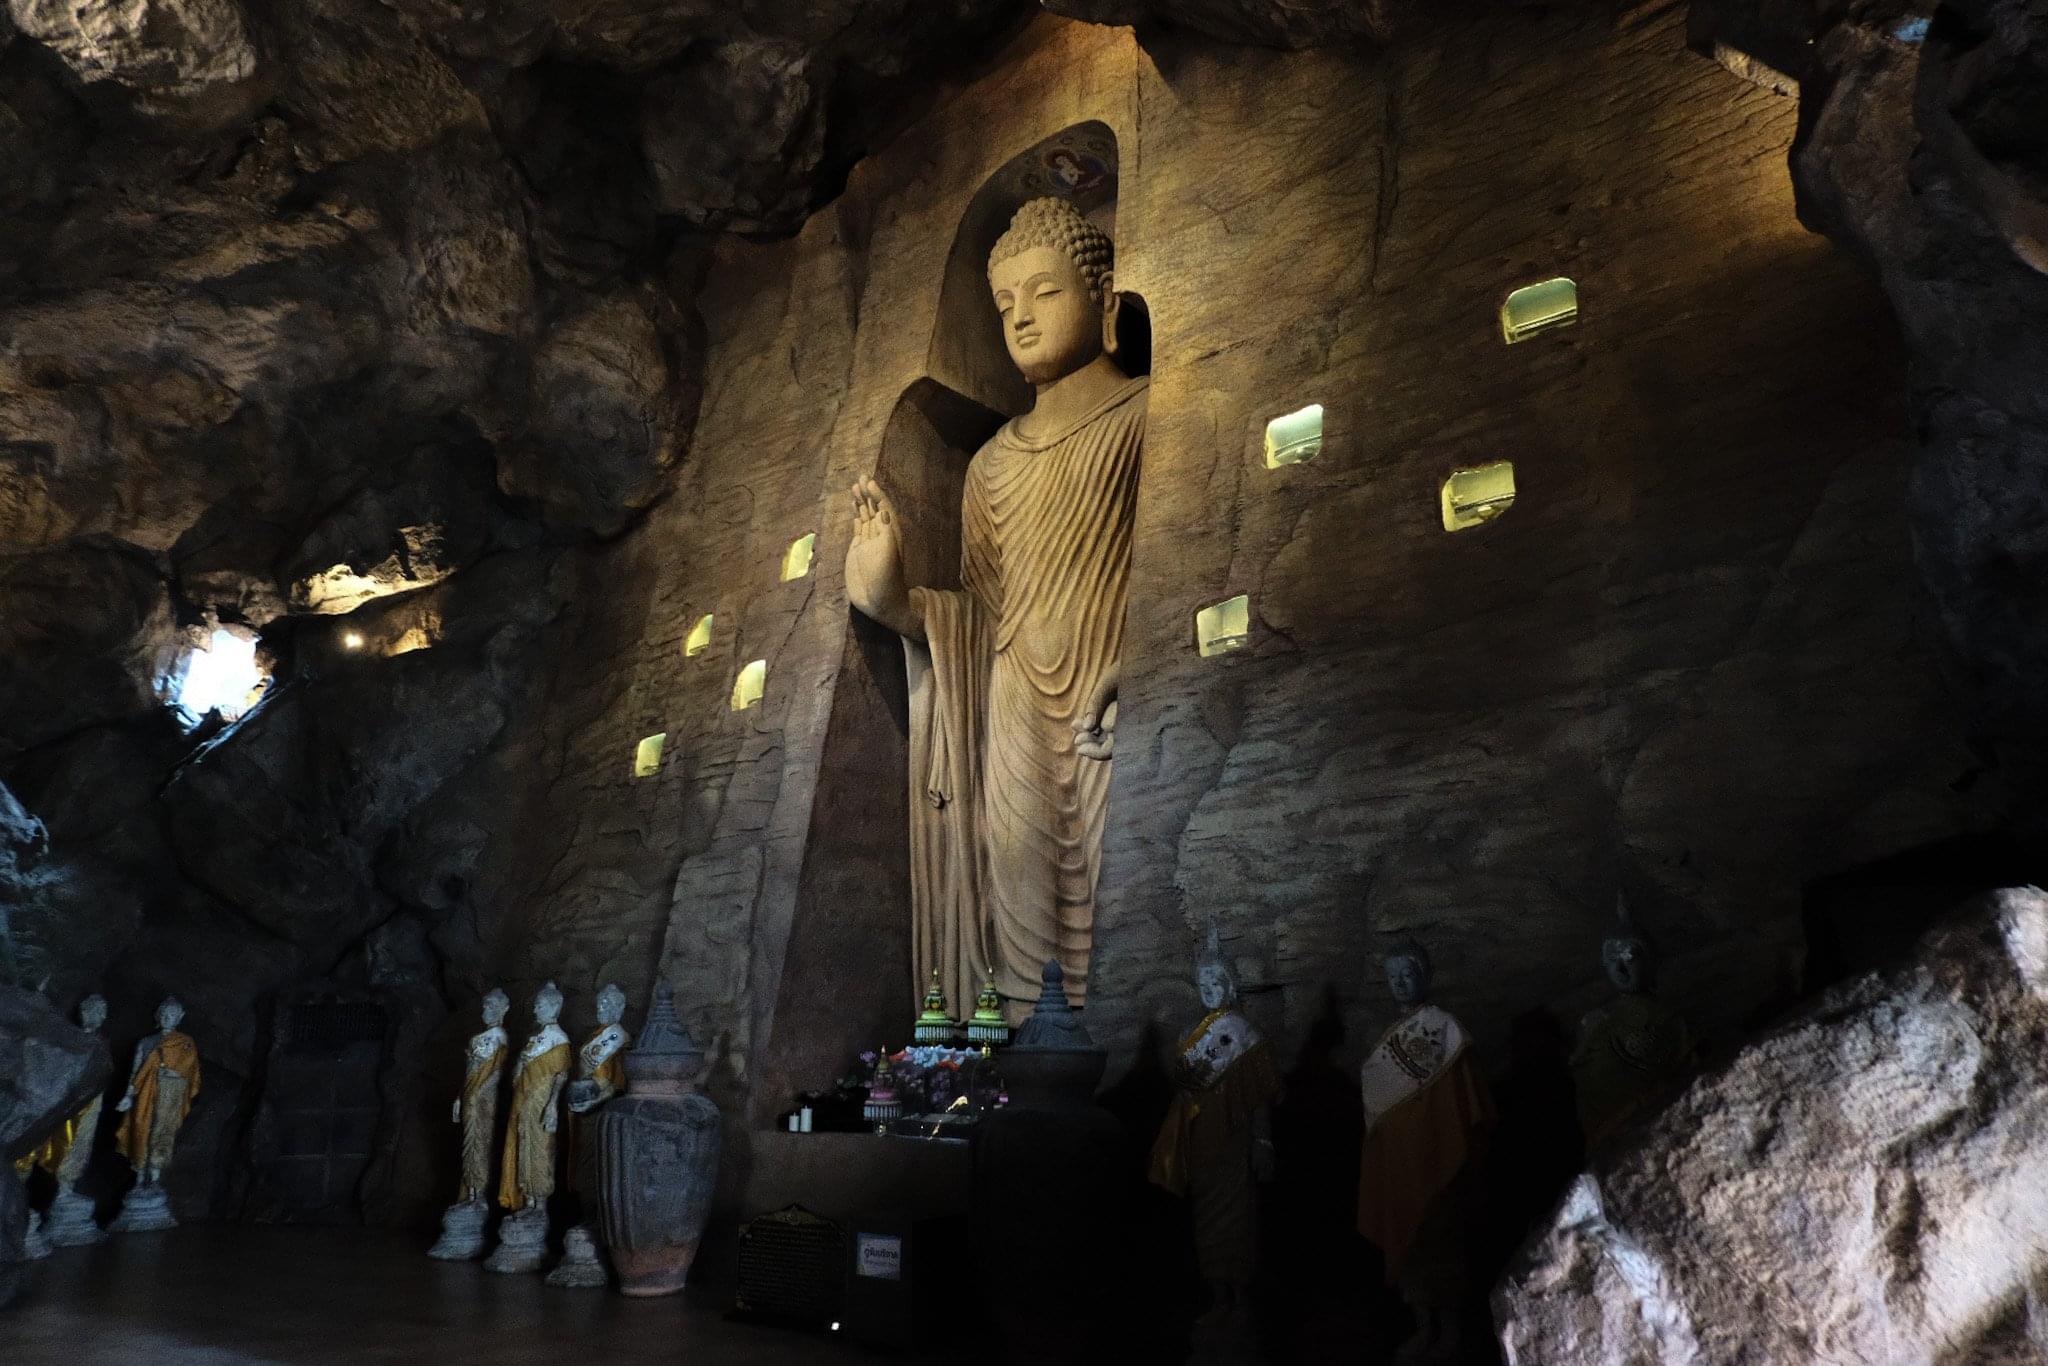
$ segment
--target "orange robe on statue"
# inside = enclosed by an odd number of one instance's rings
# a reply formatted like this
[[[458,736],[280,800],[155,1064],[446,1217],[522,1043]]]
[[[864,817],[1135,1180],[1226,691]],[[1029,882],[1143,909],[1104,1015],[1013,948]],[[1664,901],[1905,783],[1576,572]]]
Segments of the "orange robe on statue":
[[[138,1061],[133,1077],[135,1096],[132,1106],[123,1116],[116,1138],[117,1151],[133,1165],[141,1165],[150,1154],[152,1135],[160,1132],[174,1135],[182,1126],[199,1091],[201,1071],[196,1043],[189,1035],[175,1030],[166,1031],[147,1055]],[[173,1101],[175,1114],[166,1114],[162,1130],[157,1127],[160,1092],[159,1068],[170,1070],[184,1080]]]
[[[1422,1005],[1387,1030],[1361,1069],[1366,1125],[1358,1194],[1358,1229],[1383,1252],[1388,1282],[1398,1280],[1435,1202],[1479,1152],[1496,1116],[1483,1079],[1473,1059],[1466,1034],[1453,1016],[1435,1006]]]

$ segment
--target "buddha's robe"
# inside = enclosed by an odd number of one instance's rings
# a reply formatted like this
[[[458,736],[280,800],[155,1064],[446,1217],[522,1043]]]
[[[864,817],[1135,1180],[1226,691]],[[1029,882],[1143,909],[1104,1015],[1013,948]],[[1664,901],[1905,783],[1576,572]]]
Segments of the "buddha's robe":
[[[103,1097],[96,1095],[85,1103],[74,1115],[50,1134],[41,1145],[16,1163],[17,1171],[25,1177],[31,1169],[39,1167],[52,1175],[67,1190],[82,1175],[96,1135]]]
[[[1198,1262],[1205,1280],[1244,1283],[1253,1279],[1257,1255],[1257,1216],[1251,1158],[1256,1113],[1279,1097],[1281,1086],[1269,1045],[1254,1025],[1233,1007],[1213,1011],[1180,1043],[1176,1061],[1176,1092],[1151,1152],[1150,1182],[1190,1200]]]
[[[1583,1018],[1572,1064],[1582,1130],[1588,1145],[1599,1144],[1628,1125],[1647,1103],[1683,1075],[1692,1060],[1693,1042],[1683,1018],[1648,994],[1628,993]]]
[[[201,1070],[195,1040],[178,1030],[165,1031],[137,1063],[132,1079],[134,1100],[117,1133],[117,1149],[135,1168],[161,1171],[170,1162],[176,1136],[199,1093]]]
[[[1426,1003],[1388,1028],[1360,1071],[1366,1128],[1361,1156],[1358,1229],[1383,1252],[1389,1282],[1400,1280],[1435,1205],[1479,1151],[1495,1117],[1484,1080],[1471,1056],[1468,1037],[1453,1015]]]
[[[602,1026],[578,1048],[577,1063],[581,1079],[597,1082],[606,1101],[624,1089],[625,1077],[622,1058],[630,1037],[622,1025],[615,1023]],[[581,1114],[571,1111],[568,1117],[566,1169],[573,1188],[581,1192],[596,1190],[595,1147],[592,1141],[595,1110]]]
[[[468,1067],[461,1096],[462,1138],[462,1201],[484,1199],[489,1191],[491,1162],[494,1154],[501,1072],[510,1043],[504,1029],[492,1026],[471,1038],[468,1048]]]
[[[558,1096],[557,1082],[570,1067],[571,1049],[567,1038],[558,1027],[549,1025],[530,1038],[521,1053],[507,1125],[499,1191],[499,1205],[513,1211],[547,1199],[555,1189],[555,1137],[543,1125]]]
[[[914,589],[928,645],[910,651],[912,696],[911,800],[915,983],[927,983],[936,968],[949,1001],[971,1001],[991,973],[1015,1024],[1039,994],[1043,964],[1056,957],[1076,1005],[1085,999],[1110,763],[1078,755],[1072,730],[1097,685],[1120,660],[1147,381],[1138,377],[1066,428],[1026,440],[1011,421],[979,450],[968,469],[962,503],[961,590]]]

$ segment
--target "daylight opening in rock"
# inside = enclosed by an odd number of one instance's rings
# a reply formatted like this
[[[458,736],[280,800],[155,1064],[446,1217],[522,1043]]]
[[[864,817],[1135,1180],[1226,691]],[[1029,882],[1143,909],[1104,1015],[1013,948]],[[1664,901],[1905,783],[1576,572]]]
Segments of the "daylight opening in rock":
[[[1249,609],[1247,595],[1239,595],[1196,612],[1195,620],[1198,649],[1201,656],[1206,657],[1242,650],[1249,645]]]
[[[209,711],[217,711],[229,722],[240,718],[259,700],[269,680],[266,672],[256,658],[256,637],[244,636],[223,628],[215,628],[205,646],[190,648],[180,659],[169,681],[169,703],[185,717],[188,726],[197,724]]]
[[[659,771],[666,740],[666,731],[644,737],[637,743],[633,771],[636,778],[655,776]]]
[[[342,643],[345,648],[351,651],[357,651],[362,649],[365,643],[365,637],[359,632],[352,630],[343,634]]]
[[[766,660],[758,659],[746,664],[738,675],[731,696],[731,710],[738,711],[751,708],[761,700],[765,686]]]
[[[1441,509],[1443,525],[1446,531],[1459,531],[1491,521],[1506,511],[1514,501],[1516,493],[1513,465],[1511,461],[1497,461],[1476,468],[1454,471],[1441,485]]]
[[[684,653],[686,657],[695,657],[709,647],[715,616],[707,613],[698,620],[687,635],[684,645]]]
[[[810,571],[816,543],[816,533],[808,533],[789,544],[782,563],[781,577],[784,582],[806,577]]]
[[[1504,340],[1510,344],[1526,340],[1543,332],[1575,324],[1578,314],[1577,289],[1575,282],[1569,278],[1558,277],[1517,289],[1508,295],[1500,310],[1500,320]]]
[[[1307,461],[1321,453],[1323,433],[1323,407],[1319,404],[1313,404],[1271,420],[1265,428],[1264,459],[1267,468],[1277,468]]]

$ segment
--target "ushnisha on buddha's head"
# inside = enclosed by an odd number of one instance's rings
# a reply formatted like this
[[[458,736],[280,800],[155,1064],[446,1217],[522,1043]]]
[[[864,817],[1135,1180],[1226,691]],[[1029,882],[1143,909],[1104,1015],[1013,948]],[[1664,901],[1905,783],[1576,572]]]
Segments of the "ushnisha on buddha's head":
[[[1010,357],[1028,382],[1042,388],[1107,355],[1119,308],[1113,277],[1113,245],[1110,238],[1063,199],[1041,198],[1025,202],[991,252],[987,274]]]

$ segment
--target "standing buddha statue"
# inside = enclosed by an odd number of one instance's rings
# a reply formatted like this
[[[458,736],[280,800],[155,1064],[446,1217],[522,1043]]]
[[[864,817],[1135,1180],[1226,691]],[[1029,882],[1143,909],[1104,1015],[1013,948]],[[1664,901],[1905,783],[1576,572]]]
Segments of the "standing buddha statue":
[[[1426,951],[1412,943],[1391,953],[1383,960],[1387,984],[1402,1015],[1384,1032],[1360,1069],[1365,1125],[1358,1193],[1358,1230],[1382,1252],[1386,1274],[1414,1315],[1417,1328],[1401,1351],[1401,1360],[1458,1359],[1465,1320],[1473,1296],[1465,1224],[1478,1157],[1495,1116],[1484,1079],[1472,1056],[1469,1037],[1455,1016],[1426,1001],[1432,975]]]
[[[121,1215],[110,1227],[113,1232],[153,1231],[177,1226],[160,1180],[172,1159],[176,1138],[200,1090],[201,1067],[196,1042],[177,1028],[186,1013],[177,998],[166,997],[155,1015],[159,1030],[139,1043],[132,1078],[116,1109],[124,1117],[117,1132],[116,1147],[135,1169],[138,1184],[127,1195]]]
[[[1198,1263],[1212,1293],[1212,1310],[1227,1317],[1245,1306],[1257,1260],[1257,1181],[1270,1181],[1274,1174],[1270,1108],[1282,1088],[1269,1046],[1256,1026],[1240,1011],[1235,980],[1221,953],[1216,929],[1212,929],[1194,976],[1206,1015],[1179,1044],[1175,1064],[1175,1095],[1151,1152],[1150,1182],[1190,1201]]]
[[[1690,1066],[1695,1046],[1684,1018],[1654,995],[1654,961],[1649,943],[1629,929],[1625,909],[1621,912],[1621,928],[1602,943],[1603,968],[1617,996],[1582,1017],[1572,1063],[1582,1130],[1589,1148],[1620,1131]]]
[[[103,1097],[95,1094],[37,1156],[37,1163],[52,1175],[57,1187],[44,1227],[44,1235],[53,1246],[82,1245],[99,1242],[105,1235],[94,1220],[94,1200],[75,1189],[90,1161],[102,1113]],[[81,1027],[96,1034],[104,1027],[108,1012],[106,1000],[97,993],[86,996],[79,1004],[77,1013]]]
[[[444,1211],[442,1234],[428,1255],[443,1260],[471,1260],[482,1253],[492,1164],[496,1149],[496,1125],[503,1072],[510,1041],[503,1026],[511,1002],[502,990],[494,988],[482,999],[481,1014],[485,1028],[470,1039],[465,1049],[466,1069],[462,1093],[453,1103],[451,1119],[462,1127],[461,1186],[457,1202]]]
[[[601,1289],[608,1279],[598,1255],[595,1223],[598,1182],[596,1146],[592,1140],[594,1112],[625,1088],[624,1053],[631,1040],[622,1023],[627,998],[617,984],[607,984],[598,994],[596,1005],[598,1027],[577,1051],[578,1078],[565,1092],[569,1111],[566,1172],[581,1205],[579,1221],[564,1234],[564,1258],[547,1276],[549,1286]]]
[[[557,1023],[563,1003],[562,993],[549,981],[536,994],[533,1010],[537,1027],[519,1052],[507,1122],[497,1202],[510,1213],[499,1226],[499,1245],[485,1264],[488,1270],[511,1273],[537,1271],[543,1259],[547,1233],[546,1203],[556,1187],[556,1136],[559,1125],[559,1103],[570,1065],[571,1043]]]

